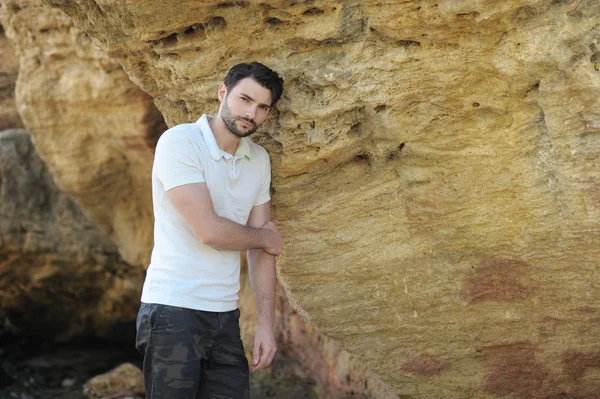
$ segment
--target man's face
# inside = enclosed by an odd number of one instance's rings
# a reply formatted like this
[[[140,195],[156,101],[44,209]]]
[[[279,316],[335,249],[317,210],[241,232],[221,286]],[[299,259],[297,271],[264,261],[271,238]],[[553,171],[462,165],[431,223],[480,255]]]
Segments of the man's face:
[[[221,103],[219,112],[220,116],[230,132],[239,137],[247,137],[254,133],[266,119],[270,111],[272,95],[270,90],[263,87],[253,79],[249,77],[239,81],[235,86],[228,91],[226,87],[222,84],[218,91],[219,99]]]

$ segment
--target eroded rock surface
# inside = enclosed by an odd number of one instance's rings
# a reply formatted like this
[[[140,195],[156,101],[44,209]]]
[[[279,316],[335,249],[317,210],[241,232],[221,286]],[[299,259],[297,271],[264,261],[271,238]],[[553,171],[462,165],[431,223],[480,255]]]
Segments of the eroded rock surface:
[[[548,1],[537,0],[472,2],[451,0],[410,2],[342,1],[181,1],[176,6],[164,1],[116,2],[112,0],[46,0],[69,14],[92,40],[124,66],[131,79],[154,98],[168,125],[194,120],[202,113],[216,110],[215,91],[228,67],[237,62],[257,59],[283,73],[287,92],[258,139],[272,154],[274,203],[287,238],[286,252],[280,258],[280,278],[295,308],[312,324],[366,362],[399,396],[419,398],[503,397],[540,398],[567,396],[591,398],[600,386],[598,372],[600,221],[600,171],[596,160],[600,154],[599,39],[600,3],[593,1]]]
[[[149,179],[156,140],[166,127],[159,111],[155,108],[152,98],[132,83],[118,62],[111,59],[91,42],[86,35],[73,25],[72,19],[59,10],[48,7],[35,0],[14,1],[6,0],[0,9],[3,25],[20,59],[19,82],[17,86],[18,109],[32,135],[36,149],[50,170],[59,188],[68,194],[111,238],[125,260],[132,264],[142,265],[147,264],[152,243],[152,211]]]
[[[85,217],[79,208],[65,194],[60,192],[32,145],[29,133],[24,130],[5,130],[0,133],[0,313],[25,335],[67,340],[73,337],[98,337],[119,340],[133,340],[133,323],[137,310],[143,277],[143,269],[126,263],[120,258],[117,249],[107,236]]]
[[[28,67],[21,75],[19,104],[35,137],[44,137],[35,143],[49,160],[49,169],[94,220],[109,231],[118,229],[122,232],[110,234],[123,254],[137,262],[148,257],[151,249],[151,212],[149,176],[152,159],[145,152],[155,144],[147,142],[148,148],[135,145],[135,137],[118,138],[113,135],[106,137],[106,118],[116,124],[115,119],[126,120],[131,131],[145,131],[146,125],[134,126],[139,120],[139,106],[115,110],[119,105],[139,101],[132,93],[139,93],[123,75],[121,68],[102,54],[72,23],[67,16],[36,1],[5,1],[2,17],[20,54],[22,63]],[[260,396],[283,389],[293,397],[305,393],[336,397],[352,396],[356,398],[369,397],[382,399],[395,397],[362,363],[353,358],[333,341],[324,337],[306,324],[290,307],[283,290],[278,290],[277,313],[278,338],[280,350],[272,368],[252,377],[252,391]],[[244,274],[240,306],[243,310],[242,328],[244,341],[249,353],[252,347],[252,335],[256,326],[256,310],[248,281]],[[129,323],[135,321],[136,299],[114,309],[103,307],[104,315],[95,315],[97,322],[125,314]],[[102,281],[117,265],[98,265],[98,279]],[[87,192],[94,183],[101,184],[103,194],[94,198]],[[63,282],[65,290],[73,290],[80,283],[67,276]],[[32,317],[50,304],[43,298],[38,298]],[[127,283],[139,287],[141,266]],[[133,158],[139,162],[126,169],[122,168],[121,160]],[[52,140],[69,143],[68,151],[53,146]],[[34,273],[39,265],[33,260],[22,268]],[[37,290],[53,289],[46,280],[38,282]],[[94,170],[103,169],[101,174],[87,175],[90,160]],[[23,301],[10,308],[13,313],[23,312]],[[72,266],[65,271],[74,275],[85,273],[84,265],[81,272]],[[122,213],[127,217],[107,219],[106,214]],[[46,107],[66,109],[65,113],[51,113]],[[86,336],[90,331],[74,330],[74,336]],[[35,97],[36,90],[46,90],[44,99]],[[106,288],[107,281],[97,282],[99,292]],[[66,74],[64,79],[55,82],[57,71]],[[87,298],[82,302],[82,307],[94,308]],[[123,330],[120,339],[130,339],[128,330]],[[124,195],[128,201],[124,209],[114,210],[123,205]],[[69,321],[67,313],[65,322],[79,323],[77,317]],[[145,104],[149,96],[140,93],[141,98]],[[38,106],[42,108],[43,120],[37,113]],[[86,93],[91,83],[95,90]],[[6,270],[14,273],[7,264]],[[21,319],[13,319],[19,325]]]
[[[2,61],[0,64],[0,130],[19,128],[23,128],[23,125],[19,115],[18,115],[15,103],[15,86],[17,78],[19,65],[19,61],[13,49],[5,35],[2,27],[0,24],[0,53],[2,56]]]
[[[142,397],[144,396],[144,383],[142,370],[136,366],[130,363],[124,363],[114,369],[90,379],[83,387],[83,391],[88,397],[96,399],[107,398],[111,398]]]

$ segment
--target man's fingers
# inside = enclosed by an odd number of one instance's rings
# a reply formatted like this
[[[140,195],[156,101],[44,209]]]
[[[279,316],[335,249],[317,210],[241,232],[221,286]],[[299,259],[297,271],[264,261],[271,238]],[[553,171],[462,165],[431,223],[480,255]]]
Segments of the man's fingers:
[[[269,366],[272,362],[273,359],[276,352],[276,348],[274,347],[266,347],[268,348],[263,348],[263,351],[260,357],[260,359],[258,363],[253,365],[252,370],[252,371],[256,371]]]
[[[264,367],[265,365],[265,361],[267,357],[265,348],[264,348],[261,343],[259,346],[262,350],[262,352],[258,357],[254,357],[257,355],[253,355],[253,364],[252,371],[255,371],[260,369]]]
[[[261,359],[261,355],[260,351],[261,347],[261,343],[259,340],[255,340],[253,349],[252,362],[253,368],[257,366],[259,363]]]

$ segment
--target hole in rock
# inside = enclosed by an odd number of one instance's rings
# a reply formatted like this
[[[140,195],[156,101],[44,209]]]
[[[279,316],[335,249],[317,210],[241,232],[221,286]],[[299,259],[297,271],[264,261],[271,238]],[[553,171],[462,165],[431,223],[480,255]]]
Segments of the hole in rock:
[[[380,113],[384,111],[388,108],[386,104],[379,104],[381,105],[377,105],[374,109],[377,113]]]
[[[325,12],[321,9],[314,7],[303,12],[303,15],[319,15],[324,13]]]
[[[224,18],[219,16],[211,18],[209,21],[206,25],[208,28],[217,29],[222,28],[226,28],[227,24]]]
[[[360,153],[355,156],[355,160],[360,161],[358,162],[363,162],[370,166],[371,164],[371,158],[369,154],[364,153]]]
[[[158,42],[164,46],[168,46],[176,44],[177,42],[178,33],[174,33],[164,38],[158,40]]]
[[[600,52],[595,52],[590,58],[590,62],[593,64],[594,68],[596,71],[600,71]]]
[[[217,8],[222,8],[241,7],[246,7],[250,4],[246,1],[232,1],[230,2],[225,2],[217,4]]]
[[[400,46],[407,47],[420,47],[421,45],[421,43],[417,41],[411,40],[399,40],[398,43]]]
[[[198,28],[203,28],[201,24],[194,24],[187,28],[184,32],[184,34],[191,34],[195,33]]]
[[[476,18],[480,15],[479,12],[475,11],[467,13],[462,13],[456,14],[457,18]]]
[[[263,21],[267,24],[273,25],[277,25],[281,23],[282,21],[277,18],[273,17],[269,18],[268,18]]]

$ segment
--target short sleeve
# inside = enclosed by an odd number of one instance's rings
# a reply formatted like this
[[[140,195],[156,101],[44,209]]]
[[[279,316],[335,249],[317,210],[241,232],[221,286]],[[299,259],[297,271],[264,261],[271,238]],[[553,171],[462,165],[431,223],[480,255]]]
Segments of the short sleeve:
[[[185,130],[172,128],[166,131],[160,138],[156,147],[153,169],[156,176],[163,185],[165,192],[175,187],[187,184],[205,182],[204,173],[204,169],[200,153],[191,140]]]
[[[256,201],[254,206],[261,205],[265,203],[271,199],[270,195],[271,173],[270,159],[266,151],[263,151],[263,154],[266,159],[261,183],[261,187]]]

